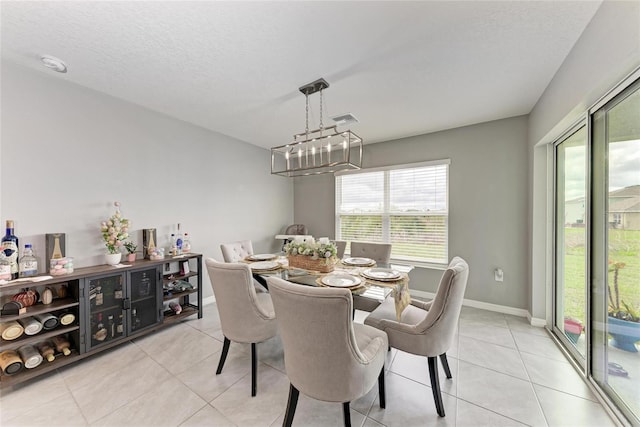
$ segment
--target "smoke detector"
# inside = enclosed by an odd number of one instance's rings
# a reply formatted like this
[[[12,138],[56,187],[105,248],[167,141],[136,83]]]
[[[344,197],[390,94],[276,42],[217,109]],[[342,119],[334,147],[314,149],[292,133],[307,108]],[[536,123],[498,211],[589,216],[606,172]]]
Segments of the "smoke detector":
[[[61,59],[48,55],[42,55],[40,58],[44,66],[53,70],[57,72],[63,73],[67,73],[67,65]]]
[[[350,113],[347,113],[339,115],[330,118],[339,126],[346,125],[348,125],[353,123],[357,123],[359,122],[357,118],[353,115]]]

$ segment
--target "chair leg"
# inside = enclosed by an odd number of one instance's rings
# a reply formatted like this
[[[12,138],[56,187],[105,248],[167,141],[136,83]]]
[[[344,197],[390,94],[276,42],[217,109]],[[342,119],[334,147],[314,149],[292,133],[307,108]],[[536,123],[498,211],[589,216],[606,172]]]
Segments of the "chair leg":
[[[385,385],[384,371],[384,365],[379,375],[378,380],[379,396],[380,406],[383,410],[386,406]]]
[[[439,356],[445,373],[447,378],[449,379],[453,378],[452,377],[448,362],[446,355],[446,353],[444,353]]]
[[[344,402],[343,405],[343,410],[344,426],[347,427],[351,427],[350,410],[350,402]]]
[[[299,391],[291,383],[285,416],[283,423],[283,427],[291,427],[292,423],[295,413],[298,399],[299,395]]]
[[[223,347],[220,358],[216,373],[216,375],[219,375],[222,371],[229,350],[230,344],[230,340],[226,337],[224,337]]]
[[[428,361],[430,378],[431,386],[436,408],[437,412],[440,417],[444,417],[445,413],[439,383],[437,361],[437,357],[428,357]]]
[[[256,343],[251,343],[251,356],[252,370],[251,374],[252,376],[251,381],[251,385],[252,389],[251,394],[252,397],[256,396],[257,390],[257,354]]]

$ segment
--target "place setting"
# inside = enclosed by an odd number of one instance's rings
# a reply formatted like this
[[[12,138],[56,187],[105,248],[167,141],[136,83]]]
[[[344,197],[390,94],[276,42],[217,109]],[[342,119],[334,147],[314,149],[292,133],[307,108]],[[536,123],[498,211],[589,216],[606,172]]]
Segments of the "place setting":
[[[398,281],[403,279],[403,275],[398,271],[393,269],[385,268],[366,268],[360,272],[360,275],[366,279],[378,281],[383,282],[393,282]]]
[[[279,270],[283,267],[279,262],[273,261],[258,261],[254,262],[250,262],[249,266],[253,273],[264,272],[274,272]]]
[[[377,263],[373,259],[364,257],[349,257],[342,260],[342,264],[346,266],[361,267],[368,267],[373,266]]]
[[[361,287],[363,283],[361,278],[349,274],[339,273],[333,273],[322,276],[316,279],[316,281],[319,285],[329,287],[350,289],[351,290]]]
[[[272,254],[267,253],[263,254],[253,254],[246,257],[245,260],[249,262],[271,261],[275,260],[278,256],[276,254]]]

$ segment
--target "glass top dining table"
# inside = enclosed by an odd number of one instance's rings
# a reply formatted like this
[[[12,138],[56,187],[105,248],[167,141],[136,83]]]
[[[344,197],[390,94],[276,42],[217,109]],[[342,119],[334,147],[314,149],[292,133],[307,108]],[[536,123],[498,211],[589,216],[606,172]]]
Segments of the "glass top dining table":
[[[393,288],[389,286],[373,283],[367,280],[363,280],[363,285],[352,290],[353,301],[354,309],[366,311],[370,312],[380,305],[389,294],[393,292]],[[253,277],[264,286],[268,288],[266,279],[271,276],[275,276],[291,282],[308,286],[313,286],[317,287],[322,286],[319,282],[319,278],[326,274],[332,274],[330,273],[321,274],[298,268],[290,268],[286,266],[275,271],[259,271],[253,272]],[[353,266],[348,266],[338,263],[332,273],[343,273],[357,275],[362,268],[358,268]],[[413,269],[413,266],[378,263],[374,267],[381,268],[390,268],[401,272],[407,274]],[[286,265],[286,258],[279,258],[278,262]]]

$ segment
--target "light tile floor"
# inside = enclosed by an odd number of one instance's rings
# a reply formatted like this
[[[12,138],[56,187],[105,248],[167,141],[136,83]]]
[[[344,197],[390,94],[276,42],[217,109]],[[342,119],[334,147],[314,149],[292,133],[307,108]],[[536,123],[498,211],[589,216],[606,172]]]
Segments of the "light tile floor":
[[[250,346],[232,343],[222,375],[215,375],[223,340],[216,305],[205,306],[203,319],[192,318],[153,334],[132,341],[106,352],[9,390],[4,390],[0,398],[0,426],[98,425],[103,426],[280,426],[284,415],[289,385],[284,368],[282,345],[278,337],[258,345],[259,360],[258,395],[250,398]],[[447,380],[441,370],[441,379],[446,418],[437,417],[431,391],[426,359],[395,350],[389,351],[386,366],[387,405],[385,410],[379,408],[377,387],[352,404],[352,425],[365,427],[442,425],[453,426],[602,426],[615,425],[543,329],[529,326],[525,319],[482,310],[463,307],[458,335],[448,355],[453,379]],[[341,405],[317,401],[301,395],[294,422],[298,426],[342,426]],[[356,321],[362,322],[367,313],[358,311]]]

